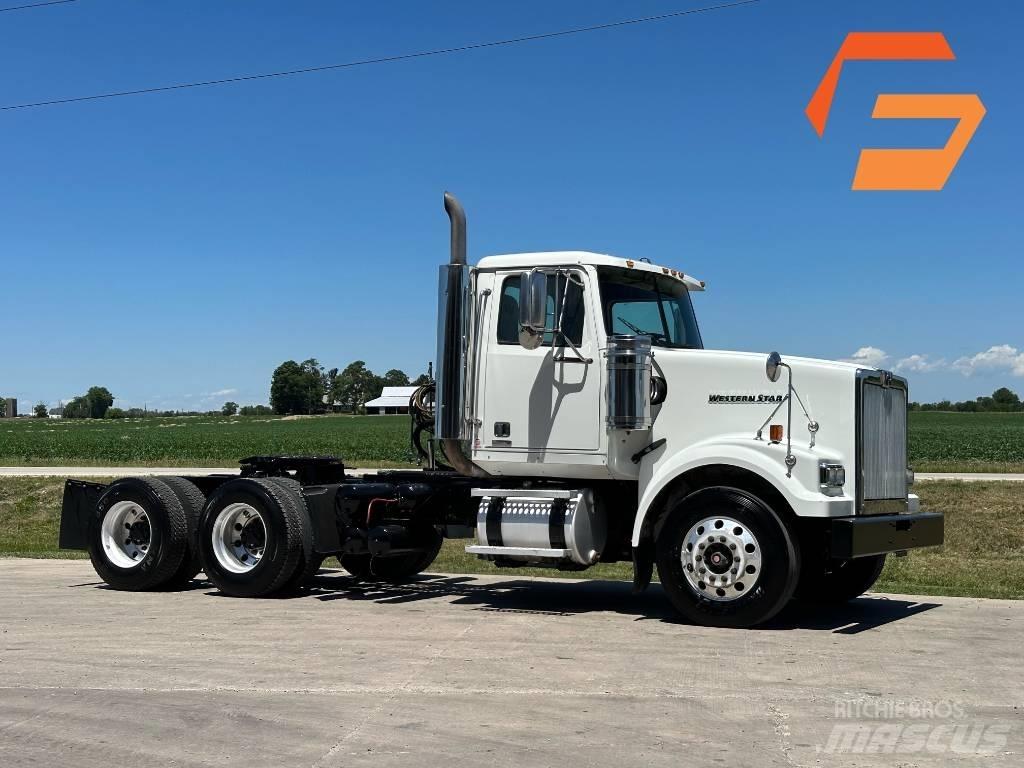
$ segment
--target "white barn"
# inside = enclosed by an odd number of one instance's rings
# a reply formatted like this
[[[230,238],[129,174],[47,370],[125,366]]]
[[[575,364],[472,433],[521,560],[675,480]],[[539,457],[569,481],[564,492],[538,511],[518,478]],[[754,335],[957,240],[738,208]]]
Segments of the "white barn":
[[[384,387],[380,396],[365,403],[366,414],[407,414],[409,410],[409,403],[413,393],[419,388],[415,386],[390,386]]]

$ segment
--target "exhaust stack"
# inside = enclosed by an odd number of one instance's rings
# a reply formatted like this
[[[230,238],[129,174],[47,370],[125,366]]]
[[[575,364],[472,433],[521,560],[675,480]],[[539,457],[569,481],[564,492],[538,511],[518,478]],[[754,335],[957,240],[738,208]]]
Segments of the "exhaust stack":
[[[440,267],[438,307],[435,425],[435,433],[450,464],[461,474],[469,476],[487,476],[485,472],[470,461],[464,451],[464,444],[471,439],[467,393],[470,333],[470,269],[467,262],[466,219],[463,208],[454,195],[445,191],[444,206],[451,225],[449,263]]]
[[[448,192],[444,192],[444,208],[449,217],[451,226],[450,243],[450,265],[467,265],[466,219],[464,210],[456,197]]]

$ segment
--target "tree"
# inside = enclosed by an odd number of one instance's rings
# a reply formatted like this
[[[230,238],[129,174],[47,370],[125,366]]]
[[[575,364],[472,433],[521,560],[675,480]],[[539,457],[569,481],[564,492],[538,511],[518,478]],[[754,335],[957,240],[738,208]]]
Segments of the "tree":
[[[221,414],[228,417],[233,416],[237,414],[239,409],[239,405],[232,401],[228,401],[222,406],[221,410]]]
[[[121,419],[126,418],[127,415],[125,410],[116,407],[112,407],[107,410],[104,418],[111,419]]]
[[[80,396],[73,399],[64,406],[63,411],[63,417],[69,419],[80,419],[89,418],[91,412],[88,400],[85,396]]]
[[[410,382],[409,377],[402,371],[398,369],[391,369],[384,374],[382,378],[382,386],[409,386]]]
[[[316,359],[311,358],[300,364],[305,379],[307,392],[307,409],[304,413],[313,413],[324,412],[324,395],[327,388],[326,375],[323,368]]]
[[[44,402],[40,402],[35,405],[33,410],[36,418],[46,418],[49,416],[47,407]]]
[[[264,405],[248,405],[246,406],[242,406],[239,411],[240,415],[245,416],[260,416],[273,414],[274,410]]]
[[[85,395],[88,404],[89,416],[96,419],[103,418],[107,411],[113,404],[114,396],[104,387],[92,386]]]
[[[303,414],[309,412],[309,388],[303,368],[293,360],[288,360],[278,366],[273,373],[271,385],[270,402],[274,411],[279,414]]]
[[[432,380],[428,374],[424,373],[419,375],[416,379],[411,382],[411,385],[416,386],[423,386],[432,382]]]
[[[1001,387],[992,393],[991,398],[995,410],[1006,411],[1013,411],[1020,410],[1021,406],[1021,401],[1018,395],[1006,387]]]
[[[348,365],[334,380],[331,390],[332,401],[349,407],[352,412],[358,411],[366,401],[379,394],[378,378],[365,365],[364,361],[358,360]],[[373,393],[376,387],[378,393]]]

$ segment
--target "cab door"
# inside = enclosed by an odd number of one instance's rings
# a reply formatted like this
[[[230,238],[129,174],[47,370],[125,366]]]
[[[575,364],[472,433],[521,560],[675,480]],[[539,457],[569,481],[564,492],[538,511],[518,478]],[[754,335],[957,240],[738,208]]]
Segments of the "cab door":
[[[521,272],[517,271],[498,272],[494,283],[492,308],[481,347],[485,350],[481,418],[478,446],[491,451],[507,451],[513,454],[530,453],[529,460],[536,461],[538,453],[564,453],[595,452],[600,449],[601,387],[598,343],[595,322],[596,287],[586,272],[580,269],[551,270],[548,276],[547,329],[542,346],[530,351],[519,345],[519,297]],[[576,343],[579,355],[553,331],[561,317],[564,336]]]

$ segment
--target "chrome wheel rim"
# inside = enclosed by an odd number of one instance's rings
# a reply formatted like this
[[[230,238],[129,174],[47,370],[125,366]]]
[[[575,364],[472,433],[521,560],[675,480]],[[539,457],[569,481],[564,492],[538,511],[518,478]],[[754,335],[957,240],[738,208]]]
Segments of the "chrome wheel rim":
[[[107,510],[101,525],[101,542],[104,553],[109,562],[120,568],[128,569],[137,567],[145,560],[150,548],[152,532],[150,520],[145,509],[134,501],[120,501],[115,503]]]
[[[266,541],[266,525],[260,512],[250,504],[242,503],[233,503],[225,507],[217,516],[213,524],[212,537],[213,553],[219,565],[227,571],[239,574],[249,572],[258,565],[265,551]]]
[[[696,593],[712,601],[725,602],[736,600],[753,590],[760,576],[762,568],[761,545],[746,525],[726,516],[705,518],[692,526],[684,539],[681,554],[681,561],[687,582]]]

